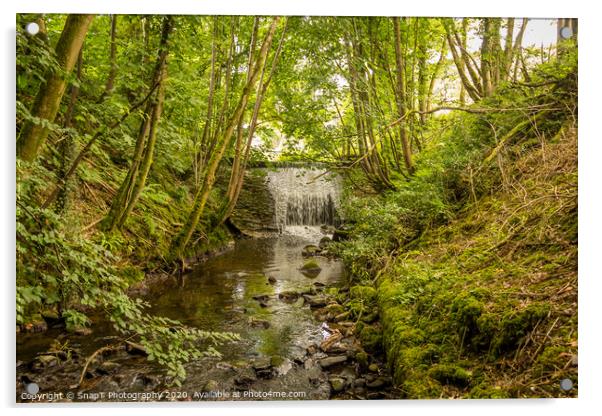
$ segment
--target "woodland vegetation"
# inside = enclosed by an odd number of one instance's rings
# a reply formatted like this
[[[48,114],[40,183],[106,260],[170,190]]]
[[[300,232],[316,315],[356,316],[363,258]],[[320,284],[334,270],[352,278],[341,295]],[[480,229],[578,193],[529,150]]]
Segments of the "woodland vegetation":
[[[152,271],[182,268],[187,256],[223,245],[231,238],[227,226],[244,184],[244,170],[253,162],[272,160],[277,148],[279,160],[322,161],[345,177],[343,217],[349,239],[336,245],[351,274],[357,297],[350,302],[360,322],[358,333],[366,345],[383,351],[404,397],[495,397],[558,396],[556,381],[577,374],[570,360],[576,355],[577,175],[577,38],[560,41],[554,48],[522,47],[528,19],[377,17],[371,18],[212,16],[91,15],[17,15],[17,326],[26,331],[50,313],[64,319],[69,332],[89,326],[91,313],[101,310],[128,339],[135,339],[180,383],[186,378],[184,364],[201,356],[218,354],[216,345],[237,339],[237,334],[204,331],[146,313],[144,302],[129,297],[126,289]],[[380,325],[361,325],[362,310],[378,307]],[[41,31],[31,36],[22,27],[35,20]]]

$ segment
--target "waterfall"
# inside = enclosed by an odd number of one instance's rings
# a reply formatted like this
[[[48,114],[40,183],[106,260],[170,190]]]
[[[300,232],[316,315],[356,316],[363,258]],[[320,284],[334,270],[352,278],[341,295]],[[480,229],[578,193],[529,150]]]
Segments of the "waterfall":
[[[297,167],[287,167],[268,172],[267,177],[268,188],[274,200],[275,206],[275,225],[282,232],[300,226],[306,226],[335,225],[337,218],[337,210],[340,200],[340,178],[338,174],[332,173],[324,169],[308,169]]]

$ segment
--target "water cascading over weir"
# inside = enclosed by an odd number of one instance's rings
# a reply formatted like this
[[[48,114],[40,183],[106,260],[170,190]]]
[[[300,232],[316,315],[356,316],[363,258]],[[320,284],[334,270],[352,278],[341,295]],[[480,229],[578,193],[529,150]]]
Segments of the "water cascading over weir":
[[[340,198],[340,179],[338,175],[322,169],[312,169],[293,167],[289,167],[267,172],[267,185],[274,201],[274,224],[280,232],[285,232],[293,227],[306,226],[335,225]]]
[[[341,188],[341,176],[321,166],[283,166],[276,168],[255,167],[247,170],[245,174],[245,182],[236,208],[230,220],[232,224],[244,234],[250,236],[259,236],[276,233],[298,234],[304,230],[315,229],[323,225],[338,225]]]

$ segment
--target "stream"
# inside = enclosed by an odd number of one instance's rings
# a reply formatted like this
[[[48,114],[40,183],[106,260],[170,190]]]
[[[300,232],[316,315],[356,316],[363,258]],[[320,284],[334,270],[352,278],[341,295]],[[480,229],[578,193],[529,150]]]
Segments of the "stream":
[[[318,244],[333,228],[314,225],[324,220],[334,221],[334,194],[324,191],[335,185],[311,188],[315,192],[294,192],[294,198],[286,200],[286,181],[293,183],[299,172],[287,173],[272,185],[280,213],[275,220],[283,231],[265,238],[238,239],[231,250],[198,265],[181,279],[170,278],[139,295],[150,303],[149,313],[174,319],[190,326],[209,331],[224,331],[238,333],[241,339],[218,347],[222,357],[204,358],[186,365],[187,377],[181,387],[172,387],[162,367],[147,360],[140,350],[123,348],[100,355],[90,363],[81,386],[76,387],[86,359],[97,349],[115,342],[118,337],[108,322],[96,319],[90,334],[66,334],[63,329],[53,327],[42,333],[17,333],[17,402],[30,402],[32,398],[26,394],[33,382],[39,387],[39,393],[59,394],[54,401],[227,400],[269,400],[349,398],[388,398],[390,379],[382,369],[383,365],[373,356],[370,372],[366,362],[358,363],[354,356],[362,349],[352,330],[353,324],[340,314],[342,306],[324,292],[331,288],[348,291],[346,271],[341,261],[328,255],[311,257],[321,269],[316,277],[299,270],[307,260],[302,253],[305,246]],[[297,201],[291,209],[290,201]]]

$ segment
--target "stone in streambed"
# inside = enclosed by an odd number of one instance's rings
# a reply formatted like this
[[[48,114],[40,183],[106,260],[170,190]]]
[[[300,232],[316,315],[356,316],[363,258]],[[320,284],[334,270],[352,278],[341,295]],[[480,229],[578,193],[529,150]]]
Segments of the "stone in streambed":
[[[110,361],[105,361],[98,366],[96,370],[99,374],[104,375],[109,375],[114,373],[120,368],[120,364]]]
[[[268,369],[272,367],[271,360],[269,357],[261,357],[263,358],[259,358],[252,362],[251,366],[257,371],[258,370],[264,370]]]
[[[323,236],[319,243],[319,248],[323,250],[326,249],[329,244],[332,243],[332,239],[326,236],[324,238]]]
[[[329,381],[333,391],[336,392],[340,392],[344,390],[346,384],[346,380],[340,377],[333,377],[329,379]]]
[[[303,296],[305,300],[310,306],[310,307],[315,308],[326,306],[328,303],[329,299],[327,296],[323,295],[303,295]]]
[[[267,379],[271,378],[273,376],[272,367],[272,363],[271,359],[267,357],[263,357],[256,360],[251,364],[258,378]]]
[[[219,389],[219,385],[217,381],[213,380],[208,380],[205,384],[202,389],[203,392],[217,392]]]
[[[234,379],[235,384],[240,387],[244,387],[248,388],[250,384],[254,383],[257,379],[256,372],[252,369],[247,367],[242,369],[238,370],[238,375]]]
[[[305,257],[309,257],[319,255],[321,251],[320,247],[319,247],[315,245],[306,245],[303,249],[301,254]]]
[[[301,273],[307,277],[313,278],[318,276],[322,270],[318,264],[315,260],[310,260],[306,262],[305,262],[301,268],[299,269]]]
[[[390,380],[386,378],[382,377],[377,377],[374,381],[366,383],[366,387],[370,389],[379,389],[385,387],[386,385],[390,384]]]
[[[57,356],[53,355],[45,355],[47,354],[38,356],[32,363],[30,368],[33,370],[43,370],[47,368],[55,366],[59,364],[61,360]]]
[[[344,241],[348,239],[349,237],[349,230],[344,227],[341,227],[337,229],[336,228],[333,234],[332,241],[336,242],[340,241]]]
[[[22,325],[22,329],[26,332],[45,332],[48,328],[46,321],[39,314],[32,317],[30,322],[28,322]]]
[[[329,357],[319,360],[319,363],[322,368],[329,368],[343,363],[347,360],[347,356],[343,355],[338,355],[340,356],[333,356]]]
[[[75,335],[86,336],[91,335],[93,332],[91,328],[83,326],[76,326],[76,327],[72,329],[72,331]]]
[[[288,302],[288,303],[295,302],[299,297],[299,293],[292,291],[285,291],[280,293],[279,294],[278,296],[281,301]]]

